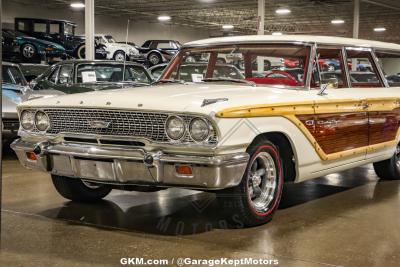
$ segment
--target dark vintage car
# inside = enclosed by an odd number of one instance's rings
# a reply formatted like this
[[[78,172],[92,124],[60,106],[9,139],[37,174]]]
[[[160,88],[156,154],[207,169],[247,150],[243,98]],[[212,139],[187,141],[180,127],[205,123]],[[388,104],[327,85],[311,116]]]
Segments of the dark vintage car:
[[[147,59],[151,66],[155,65],[170,61],[173,56],[180,50],[181,45],[178,41],[172,40],[148,40],[140,47],[138,47],[139,52],[143,55],[143,57]]]
[[[50,60],[54,58],[60,58],[64,56],[66,52],[63,46],[56,43],[35,38],[18,31],[7,29],[2,29],[2,48],[3,58],[6,60],[30,62],[39,60],[43,58]]]
[[[43,64],[37,64],[25,63],[21,63],[20,66],[20,68],[27,82],[30,82],[35,79],[46,71],[49,67],[49,65]]]
[[[144,66],[136,63],[128,62],[124,63],[115,61],[97,61],[75,60],[67,60],[51,66],[48,70],[33,81],[32,80],[31,87],[36,92],[29,97],[36,98],[38,93],[41,96],[45,94],[50,95],[79,93],[83,92],[131,87],[143,86],[151,84],[153,80],[151,76]]]
[[[17,111],[16,106],[23,101],[23,96],[26,92],[30,90],[28,84],[23,75],[20,69],[18,64],[11,63],[7,62],[2,62],[2,131],[3,143],[10,141],[17,137],[17,133],[19,128],[19,124]]]
[[[39,39],[57,43],[63,46],[69,56],[82,59],[85,57],[85,37],[75,35],[76,24],[72,22],[64,20],[55,20],[31,18],[15,18],[15,29],[28,35]],[[96,44],[96,59],[102,59],[106,58],[107,53],[104,45]]]

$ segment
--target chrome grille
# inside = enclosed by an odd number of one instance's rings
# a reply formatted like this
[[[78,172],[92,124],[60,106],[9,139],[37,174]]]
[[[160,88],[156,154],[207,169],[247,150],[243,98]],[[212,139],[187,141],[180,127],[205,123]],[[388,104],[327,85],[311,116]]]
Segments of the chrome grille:
[[[145,112],[132,111],[97,109],[44,109],[43,111],[47,113],[51,122],[51,126],[47,133],[52,134],[66,133],[83,134],[93,134],[107,136],[114,136],[135,137],[148,139],[157,142],[170,142],[165,133],[165,122],[169,115],[165,113]],[[93,128],[89,123],[95,121],[110,122],[107,128]],[[217,144],[217,139],[216,134],[209,139],[209,144]],[[180,115],[188,124],[193,117],[192,116],[184,115]],[[187,133],[184,142],[189,143],[194,142]]]

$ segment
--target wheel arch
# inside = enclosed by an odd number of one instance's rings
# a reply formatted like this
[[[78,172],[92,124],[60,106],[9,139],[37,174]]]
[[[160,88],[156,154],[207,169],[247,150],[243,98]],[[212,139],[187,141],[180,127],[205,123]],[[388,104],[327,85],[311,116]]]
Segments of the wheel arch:
[[[275,145],[276,145],[283,159],[284,165],[284,170],[285,176],[284,178],[285,182],[292,182],[296,181],[299,173],[298,169],[298,165],[297,154],[293,141],[291,139],[286,133],[278,131],[267,132],[261,133],[254,137],[249,146],[250,147],[264,140],[269,140]]]

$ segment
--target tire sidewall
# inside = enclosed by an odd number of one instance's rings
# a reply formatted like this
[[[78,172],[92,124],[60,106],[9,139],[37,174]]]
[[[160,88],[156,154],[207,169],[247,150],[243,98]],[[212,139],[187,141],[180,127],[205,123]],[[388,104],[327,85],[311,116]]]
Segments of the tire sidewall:
[[[149,60],[150,64],[154,66],[159,64],[162,63],[162,59],[160,55],[154,52],[150,53],[148,57],[148,62]],[[154,56],[158,58],[158,62],[156,63],[151,62],[150,60],[152,56]]]
[[[264,223],[272,219],[273,213],[277,210],[282,194],[284,180],[283,177],[283,166],[281,157],[277,148],[270,142],[265,142],[265,143],[249,148],[248,152],[251,156],[244,176],[242,182],[243,198],[242,202],[248,212],[248,216],[250,216],[261,223]],[[266,152],[270,154],[274,161],[277,173],[277,185],[275,191],[274,198],[270,205],[269,209],[265,213],[261,213],[255,210],[251,202],[251,199],[248,190],[248,185],[250,177],[250,169],[253,162],[257,156],[260,152]]]
[[[117,60],[117,56],[119,55],[123,55],[121,56],[126,58],[126,56],[124,52],[119,50],[115,52],[113,58],[114,60],[119,61],[124,61],[122,60]]]
[[[21,46],[21,54],[24,59],[30,60],[34,59],[37,55],[37,50],[35,46],[29,43],[27,43]],[[32,56],[30,57],[26,57],[23,52],[26,46],[27,48],[28,46],[32,47],[32,48],[34,52]]]
[[[85,45],[80,45],[82,46],[78,47],[77,52],[76,54],[78,59],[85,59],[85,55],[80,55],[82,54],[82,50],[85,49]]]

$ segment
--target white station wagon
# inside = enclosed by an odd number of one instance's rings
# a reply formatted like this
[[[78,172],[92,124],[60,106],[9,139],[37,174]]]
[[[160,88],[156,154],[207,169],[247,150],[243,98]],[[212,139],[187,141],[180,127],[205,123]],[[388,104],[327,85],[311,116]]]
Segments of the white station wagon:
[[[247,226],[259,225],[270,220],[279,203],[285,182],[298,182],[367,164],[372,162],[378,176],[383,179],[400,179],[400,45],[363,40],[328,37],[288,36],[249,36],[209,39],[186,44],[163,72],[157,85],[141,88],[86,93],[25,102],[18,106],[21,138],[11,144],[23,166],[51,173],[53,182],[60,195],[74,201],[94,201],[105,197],[112,189],[147,190],[176,187],[215,191],[229,217]],[[206,69],[180,72],[188,56],[208,65]],[[224,64],[235,66],[240,72],[219,71],[216,67],[223,58]],[[283,66],[265,66],[265,59],[282,59]]]

